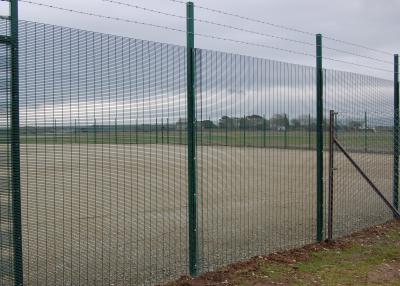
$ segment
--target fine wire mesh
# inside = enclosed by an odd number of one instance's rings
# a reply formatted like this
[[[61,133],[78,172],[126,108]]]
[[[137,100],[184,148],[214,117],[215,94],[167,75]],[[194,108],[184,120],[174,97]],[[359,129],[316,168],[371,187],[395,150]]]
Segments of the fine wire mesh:
[[[186,49],[182,47],[24,21],[20,21],[19,34],[22,227],[23,235],[24,281],[26,285],[148,285],[173,279],[188,273],[188,226],[186,66]],[[258,255],[315,242],[316,231],[316,69],[310,67],[239,55],[195,49],[196,78],[197,210],[200,272]],[[337,112],[337,139],[392,202],[393,119],[393,82],[363,75],[324,69],[324,143],[325,195],[328,188],[327,120],[330,108]],[[336,237],[389,220],[393,215],[340,152],[335,149],[334,233]],[[2,45],[0,51],[1,84],[0,89],[0,285],[11,285],[13,272],[12,217],[10,178],[10,84],[9,49]],[[0,20],[1,35],[8,35],[8,21]]]
[[[272,251],[289,248],[310,243],[315,240],[316,225],[316,179],[315,166],[316,162],[315,141],[315,77],[316,73],[314,68],[250,57],[197,49],[196,54],[197,137],[198,191],[198,203],[199,267],[201,271],[208,271],[222,265]]]
[[[133,285],[152,284],[174,278],[187,272],[187,199],[186,152],[184,130],[177,130],[176,123],[186,115],[186,49],[181,47],[54,26],[20,21],[20,105],[21,135],[21,178],[24,266],[24,280],[26,285]]]
[[[0,46],[0,130],[0,285],[5,285],[12,284],[13,280],[14,253],[13,234],[13,222],[14,220],[12,208],[11,171],[11,83],[11,57],[10,48],[6,43],[1,43]],[[6,36],[10,35],[10,28],[9,21],[2,20],[0,26],[0,34]]]
[[[393,168],[393,81],[358,74],[329,70],[325,70],[324,78],[325,82],[325,117],[328,121],[329,110],[336,111],[334,126],[335,137],[352,158],[384,195],[388,201],[392,204]],[[339,149],[334,147],[333,230],[334,237],[342,236],[378,224],[383,223],[393,218],[393,214]],[[328,189],[328,165],[326,161],[325,170],[325,188]],[[328,138],[326,135],[325,146],[327,151]],[[329,122],[325,122],[325,135]],[[329,157],[326,151],[325,160]]]

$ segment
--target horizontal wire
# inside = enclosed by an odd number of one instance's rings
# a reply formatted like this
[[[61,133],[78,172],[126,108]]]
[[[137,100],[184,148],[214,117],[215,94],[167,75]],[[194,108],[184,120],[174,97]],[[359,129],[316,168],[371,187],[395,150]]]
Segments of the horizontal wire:
[[[208,11],[233,17],[248,21],[268,25],[277,28],[285,30],[314,36],[316,34],[310,32],[281,25],[248,17],[220,10],[196,5],[196,8],[202,9]],[[351,42],[338,39],[323,35],[324,39],[326,39],[348,45],[372,51],[377,52],[388,55],[392,55],[392,53],[385,51],[380,50],[371,48],[366,46]],[[178,3],[185,4],[186,2],[178,0],[167,0],[169,1]]]
[[[169,16],[184,19],[186,19],[186,16],[183,16],[175,14],[164,12],[157,10],[152,9],[136,5],[113,0],[102,0],[100,1],[107,2],[123,6],[125,6],[142,10],[149,12],[151,12],[167,16]]]
[[[312,46],[314,46],[314,44],[313,43],[297,40],[284,37],[259,32],[242,28],[229,25],[215,22],[207,20],[195,18],[194,21],[207,24],[218,26],[231,29],[249,33],[258,35],[277,39],[296,43]],[[101,1],[129,7],[138,9],[163,15],[170,16],[183,19],[186,19],[186,16],[182,16],[175,14],[168,13],[157,10],[151,9],[144,7],[128,3],[118,1],[114,0],[101,0]]]
[[[65,8],[53,5],[46,4],[37,2],[33,2],[29,0],[19,0],[22,2],[31,4],[59,10],[74,13],[106,19],[126,22],[143,25],[170,30],[183,33],[186,33],[186,31],[180,29],[157,25],[128,19],[117,17],[108,16],[94,13],[81,11],[73,9]],[[304,55],[306,56],[315,57],[315,55],[310,54],[296,51],[288,49],[280,48],[268,45],[260,44],[252,42],[249,42],[226,38],[205,34],[193,33],[196,35],[202,37],[215,39],[219,40],[233,42],[248,45],[267,48],[286,52],[294,54]]]
[[[327,57],[322,57],[323,59],[331,61],[338,62],[351,65],[357,66],[374,70],[386,72],[393,73],[393,71],[385,69],[373,67],[374,66],[365,65],[352,62],[341,60],[331,58]]]
[[[179,32],[186,33],[186,31],[179,29],[166,26],[162,26],[160,25],[143,22],[138,21],[124,18],[116,17],[88,12],[67,8],[65,8],[58,6],[36,2],[31,1],[27,0],[19,0],[19,2],[21,2],[39,6],[55,9],[68,12],[75,13],[83,15],[96,17],[111,20],[119,21],[137,24],[142,25],[168,30]],[[8,1],[6,0],[0,0],[3,1]]]
[[[315,44],[313,43],[297,40],[285,37],[278,36],[259,32],[229,25],[201,19],[195,18],[194,21],[207,24],[213,25],[230,29],[244,32],[262,36],[281,40],[311,46],[315,46]],[[144,7],[128,3],[118,1],[114,0],[100,0],[102,1],[116,4],[129,7],[138,9],[163,15],[175,17],[183,19],[187,17],[174,14],[162,12],[162,11],[151,9]],[[327,46],[324,46],[324,49],[330,50],[347,54],[383,63],[392,64],[392,62],[372,57],[362,55],[348,51]],[[180,1],[179,1],[179,3],[185,3]]]
[[[240,31],[254,34],[267,37],[273,38],[286,41],[302,44],[310,46],[315,46],[313,43],[297,40],[279,36],[274,35],[270,34],[261,33],[256,31],[246,29],[233,26],[219,23],[214,22],[206,20],[198,19],[194,19],[195,21],[208,24],[214,25],[231,29]]]
[[[356,47],[372,51],[392,56],[393,54],[389,52],[376,49],[371,48],[366,46],[351,42],[342,40],[327,36],[323,36],[324,38],[325,39],[326,39],[340,43]]]
[[[355,56],[371,60],[378,62],[390,64],[391,64],[392,66],[393,62],[388,61],[372,57],[362,55],[348,51],[340,49],[329,47],[331,46],[323,46],[324,49],[329,50],[335,51],[338,52]]]
[[[212,12],[238,18],[244,20],[258,23],[268,25],[273,27],[282,29],[290,31],[314,36],[316,34],[309,32],[277,24],[252,18],[251,18],[237,14],[231,13],[216,9],[210,8],[203,6],[196,5],[195,7],[204,10]],[[175,2],[183,4],[187,3],[186,2],[178,0],[169,0],[167,1]]]
[[[168,1],[178,3],[185,4],[188,2],[177,0],[168,0]]]
[[[201,19],[195,18],[194,21],[207,24],[218,26],[235,30],[245,32],[262,36],[268,37],[290,42],[302,44],[310,46],[315,46],[315,44],[313,43],[297,40],[285,37],[278,36],[270,34],[263,33],[252,30],[250,30],[229,25]],[[163,15],[170,16],[182,19],[186,19],[186,17],[180,15],[168,13],[132,4],[114,0],[101,0],[101,1],[129,7],[138,9]],[[383,63],[392,64],[392,62],[379,59],[372,57],[362,55],[348,51],[327,46],[324,46],[324,49],[330,50],[347,54],[379,62]],[[179,1],[179,3],[185,3],[180,1]]]
[[[21,2],[59,10],[74,13],[90,16],[106,19],[126,22],[158,28],[175,31],[177,32],[186,33],[186,31],[180,29],[164,26],[133,20],[117,17],[115,17],[88,12],[81,11],[73,9],[65,8],[53,5],[30,1],[31,0],[19,0]],[[197,33],[193,34],[202,37],[231,42],[247,45],[272,49],[289,53],[294,54],[302,55],[315,58],[316,56],[312,54],[301,52],[296,51],[263,44],[238,40],[205,34]],[[341,60],[325,57],[323,59],[347,64],[366,68],[381,71],[393,73],[391,70],[383,69],[370,66],[347,61]],[[5,1],[7,0],[0,0]]]
[[[282,51],[289,53],[303,55],[316,58],[316,56],[314,55],[302,52],[300,52],[288,49],[280,48],[268,45],[255,43],[253,42],[249,42],[227,38],[216,36],[205,34],[194,33],[194,35],[196,35],[202,37],[215,39],[225,41],[233,42],[247,45],[261,47]]]

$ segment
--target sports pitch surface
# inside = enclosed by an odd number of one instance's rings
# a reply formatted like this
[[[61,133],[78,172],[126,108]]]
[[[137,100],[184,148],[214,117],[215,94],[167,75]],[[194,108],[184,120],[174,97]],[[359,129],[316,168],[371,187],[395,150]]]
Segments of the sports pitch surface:
[[[188,230],[187,159],[187,146],[177,145],[72,144],[60,145],[29,144],[21,146],[22,218],[23,228],[24,272],[26,285],[134,285],[151,284],[179,277],[188,272],[188,251],[187,234]],[[316,162],[315,151],[213,146],[198,146],[197,157],[199,268],[203,272],[231,262],[274,251],[315,242],[316,224]],[[342,155],[335,155],[335,237],[390,219],[391,215]],[[387,154],[353,153],[354,157],[391,200],[392,156]],[[327,192],[327,154],[325,160],[325,192]]]

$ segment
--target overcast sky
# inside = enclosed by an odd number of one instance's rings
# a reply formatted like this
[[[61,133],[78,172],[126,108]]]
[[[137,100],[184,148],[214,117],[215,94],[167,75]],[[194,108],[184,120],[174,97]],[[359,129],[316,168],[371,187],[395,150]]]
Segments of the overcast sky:
[[[195,5],[218,9],[245,16],[314,33],[318,33],[343,40],[352,42],[391,53],[400,51],[400,22],[397,15],[400,10],[400,0],[377,1],[373,0],[301,0],[249,0],[245,1],[211,0],[196,0]],[[40,22],[126,36],[141,39],[185,45],[185,34],[131,23],[127,23],[74,14],[20,2],[20,18]],[[34,2],[38,2],[95,13],[181,29],[185,30],[185,20],[109,3],[101,0],[30,0]],[[314,66],[314,58],[261,47],[257,47],[212,39],[196,37],[196,47],[224,51]],[[316,49],[312,46],[288,42],[267,37],[197,22],[195,28],[197,33],[205,34],[313,54]],[[218,14],[198,8],[194,10],[196,18],[220,23],[268,34],[314,43],[315,36],[293,32]],[[180,15],[185,16],[185,5],[167,0],[118,0],[118,1]],[[392,65],[324,49],[324,56],[389,70],[393,69]],[[392,62],[393,56],[374,52],[360,48],[341,44],[325,39],[323,45]],[[325,60],[324,67],[375,75],[391,79],[391,74]]]
[[[384,72],[324,59],[324,67],[371,75],[381,78],[393,80],[393,55],[400,46],[400,22],[397,15],[400,10],[400,0],[354,0],[350,1],[296,0],[263,1],[259,0],[235,1],[197,0],[195,4],[195,19],[213,22],[253,31],[260,34],[255,34],[196,21],[195,33],[262,45],[254,46],[196,36],[196,47],[310,66],[315,67],[315,33],[369,47],[373,49],[386,51],[386,54],[341,43],[324,38],[324,57],[389,70]],[[84,118],[88,122],[103,118],[105,114],[97,112],[97,103],[109,107],[108,118],[110,122],[131,114],[141,117],[146,122],[155,117],[165,117],[166,112],[174,120],[185,115],[185,97],[184,73],[177,76],[175,67],[183,60],[169,56],[169,62],[155,60],[161,58],[146,54],[153,69],[137,71],[140,76],[129,74],[129,81],[123,72],[136,62],[129,62],[119,53],[119,59],[110,59],[115,65],[109,67],[103,63],[97,54],[92,57],[101,62],[87,67],[93,88],[80,85],[80,64],[93,61],[90,54],[80,53],[79,45],[84,43],[74,43],[76,48],[69,50],[67,45],[55,49],[56,57],[42,39],[43,33],[34,33],[21,29],[21,71],[29,71],[33,62],[24,60],[24,56],[31,55],[31,44],[36,45],[35,62],[48,64],[49,70],[35,69],[35,77],[28,76],[21,86],[30,87],[21,93],[26,102],[22,101],[23,121],[35,120],[41,122],[62,118],[67,122],[72,122],[78,118]],[[159,42],[185,45],[185,4],[166,0],[112,0],[181,16],[182,18],[162,15],[101,0],[20,0],[20,19]],[[218,78],[225,71],[217,72],[215,63],[221,63],[210,57],[203,58],[210,63],[202,65],[214,71],[213,80],[207,79],[207,73],[198,75],[205,78],[199,97],[202,115],[215,120],[235,109],[235,116],[255,113],[270,116],[274,113],[287,113],[292,117],[315,112],[313,69],[309,69],[311,77],[302,80],[301,85],[286,72],[280,72],[290,65],[273,65],[274,74],[269,74],[270,61],[264,61],[265,65],[243,86],[231,81],[229,86]],[[378,115],[391,114],[393,83],[364,77],[345,75],[336,85],[330,84],[328,75],[325,88],[327,107],[344,110],[349,107],[353,110],[375,112],[379,109]],[[182,30],[180,32],[137,24],[76,14],[22,2],[29,1],[51,5]],[[274,24],[270,25],[215,13],[199,6],[217,9]],[[143,92],[136,90],[132,93],[129,85],[131,77],[141,79],[148,85]],[[251,72],[245,69],[236,71],[236,65],[226,70],[232,78],[251,77]],[[160,74],[163,70],[163,64],[176,72],[165,88],[166,77]],[[296,43],[265,36],[267,34],[304,42]],[[370,58],[363,58],[327,49],[339,49]],[[61,87],[53,85],[59,74],[63,74]],[[278,27],[279,25],[309,32],[300,33]],[[259,72],[274,80],[258,81]],[[101,74],[102,84],[98,85],[94,74]],[[127,105],[126,100],[132,98],[137,106]],[[108,45],[100,47],[106,56]],[[252,58],[247,58],[245,62],[255,64]],[[60,33],[56,34],[55,44],[59,42]],[[151,74],[149,81],[144,81],[146,74]],[[5,13],[7,4],[0,2]],[[377,62],[371,58],[382,60],[387,63]],[[132,49],[141,57],[140,50]],[[86,110],[93,110],[93,114],[87,114]],[[303,75],[305,70],[299,67]],[[70,115],[66,117],[66,109]],[[64,75],[67,70],[70,75]]]

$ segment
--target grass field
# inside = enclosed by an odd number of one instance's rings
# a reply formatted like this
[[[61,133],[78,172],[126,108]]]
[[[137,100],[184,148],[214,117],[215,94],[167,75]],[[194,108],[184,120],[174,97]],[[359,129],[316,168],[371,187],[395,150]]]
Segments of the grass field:
[[[140,131],[129,131],[128,126],[125,131],[121,126],[116,132],[112,127],[99,127],[97,131],[81,132],[72,130],[68,132],[58,132],[30,134],[22,136],[21,141],[26,144],[182,144],[186,144],[187,134],[185,130],[178,131],[166,130],[150,131],[146,132]],[[300,130],[298,131],[261,131],[243,130],[231,131],[215,130],[210,129],[197,131],[197,145],[214,145],[244,147],[289,148],[287,149],[315,149],[316,143],[316,135],[315,131]],[[393,136],[391,132],[387,131],[367,132],[360,130],[354,131],[337,131],[339,139],[352,150],[375,152],[393,152]],[[324,141],[328,143],[328,133],[324,131]]]
[[[187,273],[188,265],[187,222],[187,146],[176,144],[104,144],[22,144],[21,149],[21,179],[22,186],[24,269],[26,285],[100,285],[151,284],[168,280]],[[256,255],[303,245],[315,241],[316,206],[315,173],[315,151],[276,148],[243,148],[231,146],[214,146],[200,145],[197,150],[198,168],[198,205],[199,267],[202,272]],[[335,237],[390,219],[391,215],[339,153],[336,157]],[[391,154],[353,153],[354,157],[390,199],[391,193]]]

